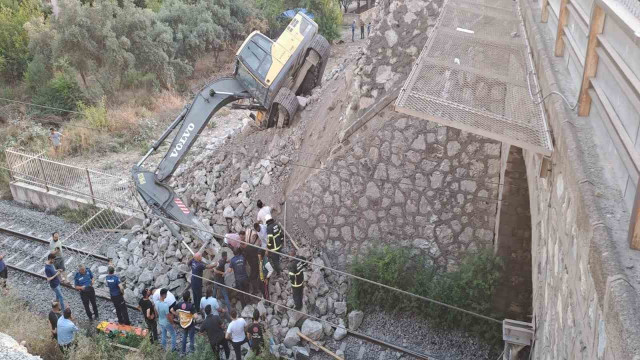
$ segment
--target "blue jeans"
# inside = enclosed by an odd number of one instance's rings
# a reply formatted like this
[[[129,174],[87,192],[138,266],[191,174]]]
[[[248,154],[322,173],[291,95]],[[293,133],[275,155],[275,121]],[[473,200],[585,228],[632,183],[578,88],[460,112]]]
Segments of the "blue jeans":
[[[195,345],[194,341],[195,329],[195,325],[193,325],[186,329],[183,329],[183,334],[181,344],[181,353],[185,355],[186,351],[187,338],[188,336],[190,344],[189,348],[189,352],[191,353],[195,352]]]
[[[55,294],[57,299],[60,304],[62,311],[64,311],[65,307],[64,301],[61,289],[61,285],[56,286],[58,287],[52,288],[52,289]]]
[[[170,324],[164,325],[160,324],[161,332],[162,336],[161,337],[161,342],[163,350],[166,349],[166,342],[167,332],[169,332],[171,336],[171,350],[176,350],[177,346],[176,341],[176,333],[173,327],[174,326]]]
[[[230,302],[227,290],[226,288],[221,286],[214,282],[214,291],[217,298],[217,294],[218,288],[221,292],[223,297],[226,304],[227,310],[225,314],[226,319],[231,322],[230,312],[231,314],[231,309]]]

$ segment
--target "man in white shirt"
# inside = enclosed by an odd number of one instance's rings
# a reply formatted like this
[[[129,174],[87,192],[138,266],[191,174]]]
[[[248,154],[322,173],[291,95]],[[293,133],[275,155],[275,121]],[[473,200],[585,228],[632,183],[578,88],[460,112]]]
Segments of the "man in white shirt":
[[[246,321],[242,317],[238,318],[238,313],[234,308],[231,313],[232,320],[227,329],[226,336],[227,339],[231,340],[234,351],[237,359],[242,359],[241,347],[247,340],[246,333],[245,335],[247,325]]]
[[[206,319],[206,314],[204,310],[207,305],[211,305],[212,314],[217,315],[218,315],[218,313],[223,311],[220,307],[218,302],[217,300],[213,295],[213,289],[209,287],[210,288],[207,288],[205,293],[205,297],[202,298],[199,305],[200,305],[200,311],[204,314]]]
[[[260,200],[257,201],[257,206],[258,210],[257,219],[259,223],[266,224],[266,219],[264,218],[268,215],[271,216],[271,208],[267,206],[264,206],[263,202]]]
[[[261,242],[261,247],[266,250],[267,244],[267,228],[266,224],[254,223],[254,230],[258,235],[259,238]]]
[[[169,291],[167,291],[167,294],[163,302],[167,304],[172,310],[176,304],[176,299],[174,295]],[[154,303],[160,301],[160,294],[161,288],[156,288],[158,289],[151,289],[152,294],[153,294],[151,298]]]

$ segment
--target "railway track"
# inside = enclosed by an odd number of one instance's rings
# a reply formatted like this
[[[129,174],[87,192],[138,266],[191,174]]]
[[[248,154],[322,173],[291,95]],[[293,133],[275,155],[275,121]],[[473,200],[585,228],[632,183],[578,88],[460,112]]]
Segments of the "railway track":
[[[0,253],[4,255],[4,262],[10,269],[28,274],[46,280],[44,273],[44,263],[50,251],[48,234],[39,234],[19,226],[12,225],[8,223],[0,222]],[[63,283],[63,286],[73,289],[73,277],[78,265],[82,263],[93,273],[96,278],[95,286],[96,296],[103,299],[110,300],[107,288],[100,279],[105,276],[109,258],[91,252],[91,245],[86,243],[79,244],[72,242],[68,244],[63,244],[63,251],[65,262],[67,284]],[[136,309],[132,304],[126,304],[131,308]]]

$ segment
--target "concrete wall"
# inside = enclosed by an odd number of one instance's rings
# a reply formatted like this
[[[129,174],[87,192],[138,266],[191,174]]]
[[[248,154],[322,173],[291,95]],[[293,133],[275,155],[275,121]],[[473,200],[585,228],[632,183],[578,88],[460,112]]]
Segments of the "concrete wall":
[[[640,304],[637,290],[640,280],[636,270],[640,264],[638,252],[630,250],[627,241],[629,217],[626,188],[620,187],[619,174],[612,171],[612,164],[619,160],[617,153],[608,152],[597,139],[607,135],[599,126],[598,112],[592,109],[590,117],[579,117],[558,97],[552,96],[544,103],[553,134],[555,149],[549,171],[542,167],[541,156],[524,151],[530,197],[532,225],[533,311],[535,331],[534,359],[640,359],[640,317],[637,309]],[[540,4],[527,0],[520,0],[538,74],[544,95],[557,90],[572,99],[577,92],[574,70],[566,58],[552,56],[556,29],[551,25],[539,23]]]

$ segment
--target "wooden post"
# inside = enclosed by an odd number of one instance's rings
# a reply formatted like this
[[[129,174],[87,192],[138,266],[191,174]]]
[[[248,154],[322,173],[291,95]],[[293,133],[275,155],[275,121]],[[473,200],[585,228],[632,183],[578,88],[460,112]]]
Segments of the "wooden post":
[[[96,204],[94,192],[92,186],[89,169],[85,168],[85,170],[88,182],[89,189],[90,191],[91,199],[94,205]]]
[[[558,18],[558,22],[557,33],[554,52],[555,56],[562,56],[564,51],[565,46],[563,37],[564,35],[564,28],[566,25],[568,17],[568,0],[561,0],[561,3]]]
[[[345,360],[336,354],[328,349],[324,347],[315,341],[301,333],[302,332],[297,332],[297,335],[303,339],[313,344],[335,359],[338,360]]]
[[[640,185],[639,183],[636,192],[635,199],[630,221],[629,235],[628,236],[629,240],[630,248],[636,250],[640,250]]]
[[[549,15],[549,1],[547,0],[543,0],[541,7],[541,23],[547,23]]]
[[[595,77],[598,64],[598,56],[596,50],[598,43],[598,35],[602,33],[604,24],[605,14],[604,10],[599,6],[596,5],[591,18],[589,30],[589,34],[581,87],[578,100],[579,104],[578,111],[578,116],[589,116],[591,105],[591,98],[589,94],[590,80],[591,78]]]

